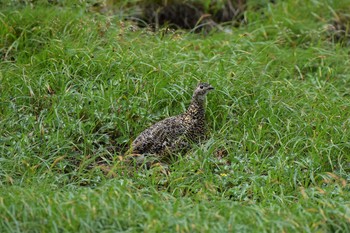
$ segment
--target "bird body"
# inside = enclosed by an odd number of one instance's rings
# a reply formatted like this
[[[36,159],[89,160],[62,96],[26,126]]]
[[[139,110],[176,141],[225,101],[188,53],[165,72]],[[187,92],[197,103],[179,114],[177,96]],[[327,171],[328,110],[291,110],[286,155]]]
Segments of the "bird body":
[[[161,120],[142,132],[132,143],[131,148],[133,154],[151,154],[162,155],[177,152],[188,148],[191,143],[198,143],[205,135],[206,130],[205,123],[205,112],[204,103],[206,94],[210,91],[214,89],[212,86],[206,83],[200,83],[195,90],[192,99],[191,103],[187,110],[182,114]]]

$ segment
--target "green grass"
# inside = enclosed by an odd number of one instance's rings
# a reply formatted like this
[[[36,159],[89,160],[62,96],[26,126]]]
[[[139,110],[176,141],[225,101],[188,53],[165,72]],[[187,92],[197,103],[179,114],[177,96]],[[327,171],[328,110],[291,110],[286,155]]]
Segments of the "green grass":
[[[1,3],[0,32],[0,232],[140,232],[344,232],[350,230],[350,149],[349,134],[350,48],[333,42],[324,27],[334,16],[334,12],[346,10],[347,1],[289,1],[264,4],[259,11],[250,10],[246,14],[249,23],[241,28],[232,28],[232,33],[213,32],[208,35],[136,29],[116,16],[107,16],[87,11],[88,6],[65,3],[51,5],[43,2],[23,4],[8,1]],[[184,111],[190,100],[193,89],[199,80],[211,83],[217,89],[207,97],[207,118],[210,131],[206,142],[179,156],[169,167],[169,173],[165,174],[157,167],[147,170],[125,165],[119,159],[127,150],[132,140],[146,127],[161,119]],[[110,165],[113,170],[106,174],[97,161]]]

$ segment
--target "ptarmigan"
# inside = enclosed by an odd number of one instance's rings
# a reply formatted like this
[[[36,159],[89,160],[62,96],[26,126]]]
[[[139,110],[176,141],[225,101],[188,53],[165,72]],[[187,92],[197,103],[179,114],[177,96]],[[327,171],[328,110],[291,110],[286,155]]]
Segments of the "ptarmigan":
[[[208,92],[214,89],[212,86],[206,83],[200,83],[194,91],[192,99],[187,111],[182,114],[176,116],[170,117],[156,123],[145,130],[132,142],[131,149],[132,154],[146,155],[148,154],[161,155],[165,155],[178,152],[189,148],[192,143],[198,143],[205,135],[206,130],[205,121],[205,109],[204,104],[205,98]]]

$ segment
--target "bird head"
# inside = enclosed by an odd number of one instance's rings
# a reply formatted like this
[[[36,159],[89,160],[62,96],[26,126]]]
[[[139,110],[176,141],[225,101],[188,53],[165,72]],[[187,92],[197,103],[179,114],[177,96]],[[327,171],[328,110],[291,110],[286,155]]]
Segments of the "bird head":
[[[214,86],[213,88],[210,84],[206,83],[199,83],[196,88],[194,92],[194,96],[198,98],[199,99],[203,100],[205,98],[206,94],[212,90],[214,90]]]

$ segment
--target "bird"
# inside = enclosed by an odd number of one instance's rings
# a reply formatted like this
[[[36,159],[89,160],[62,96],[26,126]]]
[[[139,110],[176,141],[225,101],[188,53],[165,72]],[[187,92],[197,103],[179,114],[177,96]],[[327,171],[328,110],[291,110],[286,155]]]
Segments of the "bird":
[[[205,110],[204,102],[207,94],[215,88],[207,83],[199,83],[194,91],[190,105],[184,113],[164,119],[154,124],[139,134],[131,144],[130,150],[132,154],[136,154],[142,159],[149,154],[163,156],[188,150],[192,143],[199,143],[205,136],[206,131]]]

